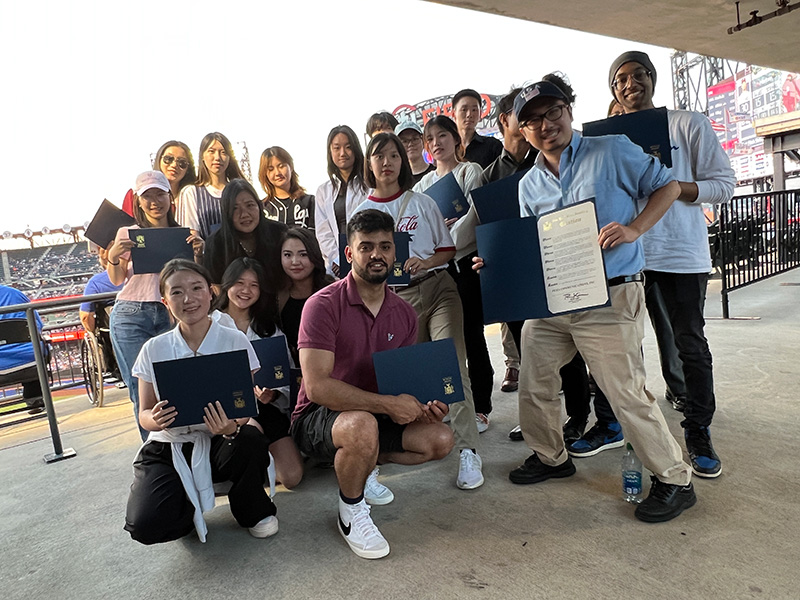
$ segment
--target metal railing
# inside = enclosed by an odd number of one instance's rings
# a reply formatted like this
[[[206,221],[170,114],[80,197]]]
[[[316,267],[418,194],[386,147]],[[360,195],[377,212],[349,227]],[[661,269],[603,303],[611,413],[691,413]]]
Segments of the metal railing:
[[[58,461],[75,456],[76,452],[71,448],[63,449],[52,397],[51,390],[75,386],[74,377],[72,382],[60,381],[51,388],[46,359],[43,352],[41,344],[34,342],[33,347],[38,376],[42,389],[42,394],[47,414],[54,453],[45,455],[44,460],[48,463]],[[85,302],[99,302],[113,300],[116,296],[115,292],[93,295],[25,303],[0,307],[0,314],[15,313],[25,313],[31,339],[36,340],[40,339],[34,313],[61,312],[65,309],[74,308]],[[70,324],[60,324],[49,328],[50,330],[68,327]]]
[[[712,244],[712,253],[721,272],[722,290],[723,318],[729,318],[729,293],[733,291],[800,266],[800,195],[796,190],[778,191],[735,197],[728,203],[719,205],[719,219],[716,239]]]

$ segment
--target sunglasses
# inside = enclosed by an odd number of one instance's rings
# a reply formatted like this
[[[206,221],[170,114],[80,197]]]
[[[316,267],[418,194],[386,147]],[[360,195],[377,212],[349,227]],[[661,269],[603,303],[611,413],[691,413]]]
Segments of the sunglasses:
[[[187,169],[189,165],[188,159],[183,158],[177,158],[177,160],[174,156],[168,155],[162,156],[162,161],[165,165],[169,166],[174,162],[176,162],[177,166],[182,169]]]

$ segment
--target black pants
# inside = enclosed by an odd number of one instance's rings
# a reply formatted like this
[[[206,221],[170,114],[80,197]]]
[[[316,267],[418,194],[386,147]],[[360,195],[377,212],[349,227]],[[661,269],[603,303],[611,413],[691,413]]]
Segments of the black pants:
[[[657,286],[668,320],[667,325],[671,326],[678,355],[682,364],[686,390],[686,402],[682,427],[687,428],[707,427],[711,424],[715,410],[712,358],[704,332],[704,311],[708,274],[681,274],[651,271],[645,271],[646,286]],[[598,391],[595,400],[595,410],[598,420],[612,421],[616,420],[605,396]],[[646,293],[647,308],[650,312],[650,301],[653,295]],[[659,319],[653,319],[654,328],[659,327]],[[661,307],[655,306],[654,313]],[[656,328],[657,339],[660,334]]]
[[[587,368],[580,354],[576,353],[572,360],[560,369],[567,416],[578,421],[586,420],[590,412],[590,393]],[[521,332],[524,321],[507,323],[520,355],[520,363],[524,360],[521,350]]]
[[[450,261],[448,271],[456,283],[463,307],[464,333],[469,375],[476,413],[490,414],[492,408],[493,370],[484,333],[483,311],[479,275],[472,268],[472,259],[477,253],[472,253],[456,261]]]
[[[128,501],[124,528],[134,540],[144,544],[154,544],[176,540],[194,531],[193,519],[194,507],[187,496],[178,474],[174,468],[170,443],[149,442],[141,450],[134,463],[134,479]],[[261,520],[276,513],[276,509],[264,488],[269,460],[267,439],[255,428],[246,424],[232,442],[216,435],[211,440],[210,456],[213,482],[230,481],[234,484],[228,493],[231,512],[241,527],[252,527]],[[185,443],[181,449],[190,465],[193,444]]]

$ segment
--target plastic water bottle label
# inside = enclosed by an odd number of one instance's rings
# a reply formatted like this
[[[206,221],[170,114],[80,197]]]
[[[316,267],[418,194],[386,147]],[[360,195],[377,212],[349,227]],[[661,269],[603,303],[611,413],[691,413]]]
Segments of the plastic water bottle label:
[[[627,471],[623,473],[623,489],[626,494],[637,495],[642,492],[642,476],[640,472],[634,471]]]

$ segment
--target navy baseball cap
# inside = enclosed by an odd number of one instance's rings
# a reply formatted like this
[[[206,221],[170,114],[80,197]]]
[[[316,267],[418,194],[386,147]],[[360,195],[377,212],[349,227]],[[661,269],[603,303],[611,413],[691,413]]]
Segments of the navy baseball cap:
[[[551,97],[563,100],[569,104],[569,100],[561,89],[554,84],[547,81],[540,81],[524,87],[515,99],[513,107],[515,116],[519,120],[521,113],[528,103],[536,99],[544,97]]]

